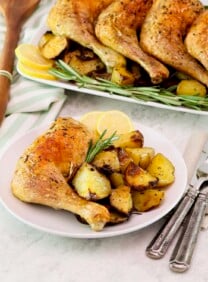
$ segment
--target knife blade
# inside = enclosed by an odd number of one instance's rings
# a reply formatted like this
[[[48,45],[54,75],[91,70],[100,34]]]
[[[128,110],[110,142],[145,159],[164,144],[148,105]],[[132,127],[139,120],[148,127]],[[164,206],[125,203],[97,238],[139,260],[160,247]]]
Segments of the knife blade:
[[[154,237],[146,249],[146,255],[151,258],[155,259],[159,259],[163,257],[166,253],[170,245],[185,217],[191,208],[199,192],[199,189],[204,180],[205,179],[197,177],[197,170],[201,165],[208,157],[208,139],[205,143],[201,152],[191,180],[188,186],[187,192],[185,194],[182,199],[167,219],[162,227]]]

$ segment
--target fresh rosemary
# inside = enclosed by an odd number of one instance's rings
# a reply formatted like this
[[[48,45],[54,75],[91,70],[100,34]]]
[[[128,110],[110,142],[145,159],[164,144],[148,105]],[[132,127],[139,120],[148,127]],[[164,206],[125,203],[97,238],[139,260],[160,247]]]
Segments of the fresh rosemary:
[[[61,60],[57,60],[56,63],[56,67],[52,68],[49,72],[58,78],[62,80],[70,81],[75,82],[77,86],[81,88],[84,87],[90,89],[109,92],[111,94],[113,94],[138,100],[149,102],[157,102],[168,105],[172,106],[190,108],[195,110],[208,111],[208,98],[206,97],[195,96],[181,95],[177,95],[172,92],[176,89],[176,86],[172,86],[166,89],[155,86],[146,87],[126,86],[121,86],[114,83],[110,81],[100,78],[95,79],[84,75],[81,75],[68,65]]]
[[[100,152],[109,147],[114,143],[112,142],[116,140],[120,137],[116,136],[116,132],[115,132],[109,137],[105,139],[104,138],[105,135],[107,130],[104,130],[102,134],[101,134],[99,138],[94,145],[91,140],[86,157],[85,161],[88,163],[92,162],[96,155]]]

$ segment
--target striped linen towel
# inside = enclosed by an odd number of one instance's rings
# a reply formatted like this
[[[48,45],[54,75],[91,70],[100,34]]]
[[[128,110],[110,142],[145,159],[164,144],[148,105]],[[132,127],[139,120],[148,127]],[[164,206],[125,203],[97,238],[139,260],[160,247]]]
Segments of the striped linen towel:
[[[50,122],[56,118],[60,111],[66,99],[66,95],[64,93],[64,89],[56,88],[28,80],[22,77],[14,70],[14,77],[10,91],[10,98],[7,109],[5,119],[0,129],[0,154],[4,151],[11,141],[19,135],[34,127],[46,122]],[[34,13],[24,24],[20,38],[20,42],[29,42],[32,37],[42,25],[44,18],[54,1],[48,0],[42,0]],[[0,15],[0,47],[2,46],[6,29],[3,16]]]

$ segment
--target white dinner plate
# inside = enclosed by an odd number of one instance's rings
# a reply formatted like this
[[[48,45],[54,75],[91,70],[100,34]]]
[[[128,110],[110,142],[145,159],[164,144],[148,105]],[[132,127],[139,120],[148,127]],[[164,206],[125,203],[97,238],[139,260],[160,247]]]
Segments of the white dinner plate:
[[[175,182],[167,188],[165,190],[165,198],[159,207],[151,210],[140,215],[136,214],[132,215],[128,221],[118,225],[105,227],[102,231],[98,232],[92,231],[88,225],[85,225],[79,222],[74,215],[69,212],[60,210],[59,211],[43,206],[25,203],[19,200],[13,196],[10,185],[12,177],[14,173],[16,164],[18,159],[28,145],[32,143],[34,139],[44,131],[49,125],[42,126],[32,130],[22,135],[14,142],[9,146],[0,159],[0,198],[2,203],[8,211],[18,219],[27,224],[37,229],[53,234],[75,238],[99,238],[110,237],[128,233],[138,230],[147,226],[162,218],[164,216],[178,203],[184,193],[187,182],[187,168],[181,155],[174,145],[163,136],[151,129],[140,124],[135,124],[135,128],[139,129],[144,134],[144,145],[154,147],[157,152],[161,152],[171,160],[175,167]]]

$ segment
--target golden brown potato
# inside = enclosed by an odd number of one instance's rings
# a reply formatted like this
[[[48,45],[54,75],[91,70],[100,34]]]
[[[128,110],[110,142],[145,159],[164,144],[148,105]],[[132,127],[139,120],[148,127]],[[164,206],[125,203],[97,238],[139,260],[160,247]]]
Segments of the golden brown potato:
[[[157,186],[160,187],[166,186],[174,182],[175,177],[174,174],[175,170],[174,166],[169,159],[162,154],[161,153],[157,153],[152,159],[148,167],[147,166],[147,171],[153,176],[159,179],[158,180]]]
[[[68,64],[79,73],[83,75],[89,75],[93,72],[95,71],[105,70],[105,67],[101,60],[90,50],[83,48],[80,45],[78,48],[72,51],[68,51],[64,56],[64,62]]]
[[[114,189],[113,188],[110,197],[110,203],[112,207],[125,214],[129,214],[132,209],[132,200],[131,191],[130,187],[129,187],[125,185],[121,185]]]
[[[38,43],[38,47],[41,48],[45,46],[47,42],[48,43],[54,36],[54,34],[50,31],[48,31],[44,33],[41,37]]]
[[[164,198],[165,192],[157,189],[148,189],[144,191],[132,191],[133,208],[140,212],[144,212],[151,209],[152,208],[159,206],[161,202]]]
[[[132,162],[130,162],[125,171],[124,176],[126,183],[131,187],[136,190],[142,191],[143,190],[151,187],[155,187],[156,186],[158,182],[158,178],[152,175],[148,172]]]
[[[196,80],[190,79],[186,80],[183,80],[180,82],[179,83],[176,90],[177,95],[187,95],[198,96],[205,97],[206,95],[206,87],[202,84]]]
[[[92,163],[97,169],[102,171],[108,174],[112,174],[114,172],[119,172],[120,170],[120,164],[116,150],[111,150],[107,151],[103,151],[97,154],[94,159]]]
[[[107,224],[108,225],[114,225],[122,223],[128,220],[129,219],[129,215],[127,214],[121,213],[116,210],[112,210],[110,207],[109,211],[110,215],[110,219]]]
[[[118,66],[113,69],[111,77],[111,81],[119,85],[133,85],[135,80],[134,75],[127,70],[126,67],[122,66]]]
[[[132,148],[136,148],[143,147],[144,139],[143,135],[139,130],[135,130],[124,134],[119,135],[119,139],[118,139],[112,143],[117,148],[127,148],[125,147]]]
[[[80,59],[79,57],[73,56],[70,61],[69,64],[72,68],[76,70],[79,74],[84,75],[88,75],[94,71],[97,71],[103,69],[104,66],[102,62],[97,58],[85,61]]]
[[[126,151],[125,149],[119,148],[118,149],[118,157],[119,159],[121,172],[124,173],[126,169],[129,164],[129,163],[133,161],[132,159]]]
[[[135,164],[139,165],[141,168],[146,169],[155,153],[155,150],[151,147],[143,147],[141,148],[126,148],[126,151],[133,160]]]
[[[71,59],[74,57],[80,57],[81,55],[81,51],[79,49],[75,49],[75,50],[67,52],[64,54],[64,58],[63,59],[66,64],[70,64]]]
[[[47,32],[42,37],[39,42],[39,48],[41,53],[45,58],[49,59],[53,59],[60,55],[62,51],[66,49],[68,45],[68,40],[63,36],[54,35],[54,34]]]
[[[123,174],[118,172],[113,172],[115,173],[112,173],[109,177],[111,184],[113,187],[117,187],[124,184],[124,179]]]
[[[79,169],[75,175],[72,181],[72,183],[75,189],[79,195],[80,196],[88,200],[99,200],[105,198],[109,196],[111,192],[111,187],[110,182],[106,176],[98,172],[96,168],[90,164],[86,163],[84,163]]]
[[[129,215],[127,214],[122,213],[116,210],[110,206],[106,205],[106,206],[104,205],[107,209],[109,212],[110,217],[109,220],[106,225],[109,226],[116,225],[124,222],[128,220],[129,219]],[[85,219],[81,217],[76,215],[77,220],[81,223],[84,224],[88,224]]]

